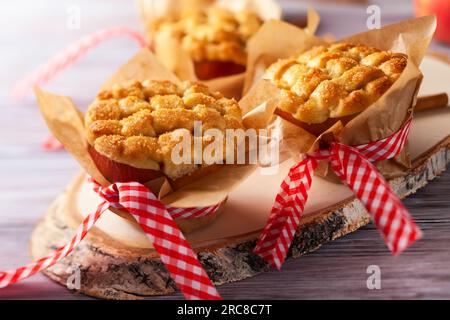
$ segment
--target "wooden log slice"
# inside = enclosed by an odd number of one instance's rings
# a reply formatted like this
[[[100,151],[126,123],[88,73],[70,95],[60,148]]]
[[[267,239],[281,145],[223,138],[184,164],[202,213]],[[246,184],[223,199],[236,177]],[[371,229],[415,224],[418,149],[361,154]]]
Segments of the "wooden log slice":
[[[44,272],[48,277],[64,285],[75,270],[79,270],[81,285],[78,291],[91,296],[107,299],[136,299],[146,296],[172,294],[176,289],[175,285],[162,263],[152,249],[129,249],[100,232],[93,232],[76,248],[72,254]],[[302,219],[288,256],[294,258],[318,249],[321,245],[352,232],[369,223],[370,218],[359,201],[352,198],[324,210],[319,214],[308,216]],[[260,258],[252,253],[258,233],[254,233],[231,238],[221,245],[216,244],[209,247],[196,247],[197,256],[216,285],[242,280],[270,269]],[[31,241],[31,254],[34,259],[42,257],[68,242],[75,232],[68,214],[66,203],[68,195],[67,190],[51,206],[32,234]],[[415,192],[443,172],[450,161],[450,139],[446,139],[415,162],[414,168],[408,175],[389,181],[400,197],[405,197]]]

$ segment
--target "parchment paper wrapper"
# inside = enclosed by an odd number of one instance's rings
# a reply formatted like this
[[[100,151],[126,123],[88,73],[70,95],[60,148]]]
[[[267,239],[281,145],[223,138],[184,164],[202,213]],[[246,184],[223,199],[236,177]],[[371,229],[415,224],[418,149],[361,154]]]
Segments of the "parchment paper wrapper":
[[[157,59],[166,67],[173,72],[181,79],[185,80],[198,81],[195,73],[193,60],[190,57],[182,48],[180,41],[172,36],[163,33],[157,34],[152,34],[150,27],[155,20],[165,16],[179,16],[179,13],[186,8],[191,8],[204,6],[212,4],[221,6],[234,11],[246,9],[250,10],[258,14],[264,21],[268,21],[272,19],[281,19],[282,13],[280,6],[273,0],[139,0],[139,6],[141,14],[149,39],[153,46]],[[219,91],[228,97],[241,98],[244,81],[244,73],[240,74],[203,81],[201,81],[214,90]]]
[[[406,53],[408,57],[408,64],[398,80],[393,85],[380,99],[345,125],[339,122],[319,137],[315,136],[299,127],[278,118],[278,122],[283,136],[283,141],[288,147],[293,157],[299,160],[302,153],[317,149],[321,140],[330,138],[330,134],[336,140],[348,145],[359,145],[382,139],[398,131],[405,122],[412,114],[412,110],[415,103],[422,78],[419,66],[431,40],[436,26],[436,21],[434,17],[430,16],[410,20],[390,25],[378,30],[372,30],[337,41],[372,46],[382,50]],[[325,40],[316,37],[306,29],[301,29],[281,21],[268,21],[253,38],[249,47],[249,63],[246,74],[245,93],[253,87],[262,86],[260,82],[268,82],[261,79],[267,67],[279,59],[291,57],[307,50],[314,46],[328,44]],[[377,167],[385,177],[391,178],[404,174],[410,166],[409,148],[407,146],[401,154],[394,159],[377,163]],[[267,101],[271,101],[271,109],[275,110],[277,104],[269,90],[266,96]],[[327,174],[328,165],[322,164],[316,173],[323,175]],[[264,91],[259,98],[264,99]]]
[[[82,113],[70,98],[49,93],[36,88],[36,94],[41,111],[48,126],[52,133],[74,157],[88,174],[104,186],[110,184],[97,168],[87,151],[87,141],[85,135],[84,118]],[[202,178],[173,192],[167,182],[162,186],[159,197],[165,204],[175,207],[185,208],[214,205],[224,200],[230,192],[234,188],[256,169],[258,164],[250,165],[224,165],[221,169]],[[162,66],[148,49],[142,49],[129,61],[125,64],[103,84],[103,89],[109,88],[114,84],[120,84],[129,80],[169,80],[179,84],[180,80],[175,75]],[[248,96],[240,105],[246,110],[254,109],[247,123],[251,124],[253,128],[262,128],[266,119],[261,113],[267,113],[263,107],[254,108],[249,104],[259,101]]]

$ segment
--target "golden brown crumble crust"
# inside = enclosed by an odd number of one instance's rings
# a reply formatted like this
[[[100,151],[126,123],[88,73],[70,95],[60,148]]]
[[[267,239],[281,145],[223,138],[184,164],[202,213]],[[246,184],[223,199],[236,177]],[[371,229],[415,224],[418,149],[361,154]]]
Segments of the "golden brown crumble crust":
[[[204,61],[210,61],[233,62],[241,65],[245,65],[247,60],[246,47],[247,42],[258,30],[261,26],[263,22],[256,14],[247,10],[243,11],[235,12],[215,6],[202,10],[194,10],[184,11],[180,17],[165,17],[154,22],[151,27],[153,33],[167,33],[180,39],[183,49],[187,51],[195,62]]]
[[[313,48],[295,58],[279,60],[268,69],[265,78],[270,80],[282,90],[282,96],[279,108],[293,115],[296,119],[309,124],[323,123],[329,118],[337,118],[351,115],[361,112],[380,98],[400,76],[407,64],[407,56],[403,54],[381,51],[372,47],[342,43],[338,43],[327,47],[321,46]]]
[[[241,111],[235,99],[227,99],[222,94],[215,92],[210,92],[208,88],[202,84],[186,82],[178,86],[168,81],[134,81],[121,86],[116,86],[111,90],[101,91],[88,109],[85,119],[88,142],[101,154],[112,160],[139,168],[146,169],[163,170],[165,174],[171,178],[175,179],[192,172],[200,167],[193,162],[189,164],[173,164],[171,157],[172,149],[180,142],[183,137],[193,140],[194,121],[201,121],[203,131],[213,128],[225,133],[225,129],[236,129],[243,128]],[[208,144],[213,141],[210,136],[194,137],[201,140],[202,145]]]

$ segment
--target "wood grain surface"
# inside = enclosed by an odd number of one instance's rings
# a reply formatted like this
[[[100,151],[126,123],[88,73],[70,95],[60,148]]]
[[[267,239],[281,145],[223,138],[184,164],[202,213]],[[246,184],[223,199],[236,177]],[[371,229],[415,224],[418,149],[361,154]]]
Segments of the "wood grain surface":
[[[46,153],[40,147],[48,132],[32,97],[20,102],[10,101],[9,93],[14,83],[41,62],[82,35],[104,27],[122,25],[140,28],[135,6],[132,1],[44,0],[17,0],[0,4],[0,29],[2,33],[0,44],[0,106],[2,113],[0,119],[0,195],[0,270],[7,270],[28,262],[28,241],[35,224],[47,207],[79,170],[75,161],[65,152]],[[424,232],[425,238],[399,257],[391,257],[376,229],[370,225],[352,234],[324,246],[316,252],[285,264],[282,272],[272,271],[241,282],[219,287],[223,297],[231,299],[258,298],[292,299],[303,298],[367,298],[380,299],[403,298],[450,298],[450,171],[441,176],[404,202]],[[106,77],[136,51],[136,45],[128,39],[117,39],[103,45],[45,87],[50,91],[73,96],[78,105],[86,106]],[[319,33],[333,32],[339,37],[365,28],[366,6],[348,5],[338,8],[334,5],[319,4],[317,8],[324,19]],[[39,274],[28,280],[0,291],[0,299],[89,299],[84,296],[74,294]],[[408,18],[413,12],[409,1],[375,1],[381,4],[384,23]],[[381,290],[369,290],[366,285],[367,269],[371,264],[381,267]],[[67,28],[68,8],[74,4],[81,9],[81,29],[72,30]],[[284,1],[291,19],[297,19],[307,6],[301,1]],[[450,54],[450,48],[434,43],[432,49]],[[346,19],[349,14],[362,19]],[[181,298],[180,294],[169,298]]]

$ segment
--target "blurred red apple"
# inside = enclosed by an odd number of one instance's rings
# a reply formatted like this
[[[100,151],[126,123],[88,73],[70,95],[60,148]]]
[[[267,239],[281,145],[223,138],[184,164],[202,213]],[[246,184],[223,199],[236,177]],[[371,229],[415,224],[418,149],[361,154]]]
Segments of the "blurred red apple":
[[[415,4],[416,16],[423,16],[428,15],[435,14],[437,18],[437,27],[435,35],[435,39],[445,42],[450,44],[450,0],[415,0]]]

